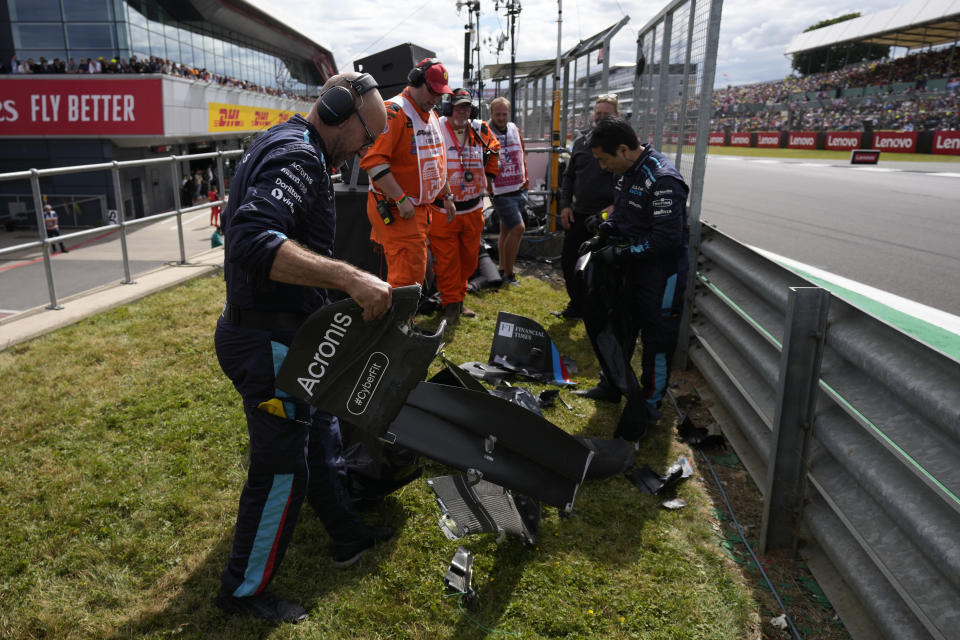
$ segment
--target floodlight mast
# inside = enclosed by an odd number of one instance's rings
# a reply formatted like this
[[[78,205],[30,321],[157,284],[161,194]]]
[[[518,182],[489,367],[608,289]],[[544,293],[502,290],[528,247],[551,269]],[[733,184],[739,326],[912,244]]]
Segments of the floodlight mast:
[[[515,85],[516,69],[516,46],[515,33],[516,19],[521,11],[521,4],[519,0],[505,0],[504,5],[509,21],[510,42],[511,48],[510,79],[510,121],[516,122],[516,89]],[[501,0],[495,0],[495,8],[499,8]]]
[[[463,84],[465,88],[472,89],[475,85],[480,92],[482,88],[480,57],[479,19],[480,7],[480,0],[457,0],[456,5],[458,12],[463,8],[467,8],[467,22],[464,26],[464,51]],[[476,61],[473,60],[473,53],[476,57]],[[473,75],[474,69],[476,73],[475,79]]]

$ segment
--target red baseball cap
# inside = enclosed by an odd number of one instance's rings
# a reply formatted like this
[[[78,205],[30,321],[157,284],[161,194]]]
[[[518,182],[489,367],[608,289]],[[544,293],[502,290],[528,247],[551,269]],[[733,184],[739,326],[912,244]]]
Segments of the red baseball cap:
[[[453,92],[448,83],[449,76],[447,71],[441,63],[437,63],[428,67],[425,71],[425,78],[428,85],[435,93],[442,94],[451,94]]]
[[[452,98],[451,100],[453,107],[461,104],[472,104],[473,101],[471,93],[467,90],[462,88],[458,88],[452,92]]]

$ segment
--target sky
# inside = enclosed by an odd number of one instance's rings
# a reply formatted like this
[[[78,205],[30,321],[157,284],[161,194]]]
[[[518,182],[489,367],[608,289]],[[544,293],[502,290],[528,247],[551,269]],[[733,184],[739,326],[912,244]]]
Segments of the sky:
[[[354,0],[347,2],[288,0],[247,0],[333,52],[339,71],[353,70],[353,61],[406,42],[435,51],[448,69],[453,87],[462,85],[465,9],[458,11],[457,0],[415,0],[387,5],[383,0]],[[814,23],[856,11],[866,15],[906,4],[907,0],[724,0],[715,87],[781,79],[790,73],[790,60],[783,53],[793,37]],[[668,4],[668,0],[564,0],[562,4],[561,47],[564,52],[582,40],[612,25],[628,14],[631,19],[611,41],[611,64],[632,64],[636,57],[636,41],[638,32]],[[556,58],[558,1],[554,0],[517,0],[522,8],[516,23],[516,61]],[[510,30],[502,0],[497,12],[494,0],[481,0],[480,34],[482,43]],[[481,64],[490,64],[499,61],[493,49],[481,44]],[[509,42],[499,56],[500,63],[510,62]],[[595,53],[590,69],[596,69]]]

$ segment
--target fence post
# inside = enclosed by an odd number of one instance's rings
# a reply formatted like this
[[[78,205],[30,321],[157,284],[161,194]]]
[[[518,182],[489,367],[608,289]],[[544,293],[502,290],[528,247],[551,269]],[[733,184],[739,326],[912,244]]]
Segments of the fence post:
[[[689,87],[690,64],[692,53],[692,42],[693,42],[697,0],[690,0],[688,7],[687,44],[685,53],[682,77],[680,111],[678,122],[678,142],[674,164],[680,171],[684,143]]]
[[[787,305],[770,451],[761,534],[762,551],[792,546],[803,505],[808,445],[813,423],[830,298],[828,291],[818,287],[791,287]]]
[[[223,156],[223,150],[218,148],[217,167],[217,172],[218,190],[221,201],[226,198],[226,187],[225,166]],[[355,179],[350,182],[356,184]]]
[[[115,203],[118,214],[118,219],[117,221],[120,226],[120,238],[123,268],[125,277],[121,284],[135,284],[131,278],[130,269],[126,239],[126,231],[125,214],[123,204],[119,165],[118,161],[113,161],[111,170],[113,183]]]
[[[693,170],[688,183],[691,189],[688,210],[688,218],[690,233],[689,241],[691,268],[688,275],[685,304],[681,321],[678,349],[674,359],[675,365],[684,369],[687,365],[691,314],[696,277],[696,267],[700,251],[701,235],[701,205],[712,108],[713,83],[715,76],[723,0],[710,0],[710,14],[706,46],[702,63],[703,68],[701,84],[699,88],[699,100]]]
[[[37,220],[38,230],[38,234],[43,242],[42,251],[46,279],[50,303],[47,308],[53,310],[59,310],[63,308],[58,304],[52,270],[52,263],[50,258],[52,243],[50,243],[46,233],[46,229],[43,211],[42,197],[40,191],[38,170],[34,168],[30,170],[31,172],[31,186],[35,212]]]
[[[185,248],[185,244],[182,221],[182,203],[180,197],[180,184],[178,158],[175,154],[170,157],[171,163],[171,186],[173,190],[174,200],[174,209],[177,213],[176,217],[177,221],[177,225],[180,254],[180,259],[179,264],[182,265],[186,264]]]
[[[657,108],[655,122],[653,146],[659,150],[663,148],[663,139],[667,106],[670,101],[668,95],[670,55],[671,51],[672,35],[673,11],[668,11],[664,17],[663,25],[661,31],[661,45],[659,82],[657,92]]]

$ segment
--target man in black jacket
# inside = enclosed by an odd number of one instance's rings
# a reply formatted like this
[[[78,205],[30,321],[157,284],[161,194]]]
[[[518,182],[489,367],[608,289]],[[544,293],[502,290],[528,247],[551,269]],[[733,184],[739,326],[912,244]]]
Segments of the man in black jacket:
[[[584,131],[575,141],[571,156],[563,176],[559,201],[561,209],[561,223],[565,231],[561,257],[561,265],[569,298],[566,308],[553,314],[564,319],[582,318],[583,291],[581,283],[575,275],[575,267],[580,245],[593,235],[599,219],[594,217],[612,210],[615,177],[609,172],[601,169],[595,157],[585,143],[588,131]],[[619,116],[616,94],[598,95],[593,112],[593,123],[605,118]]]

